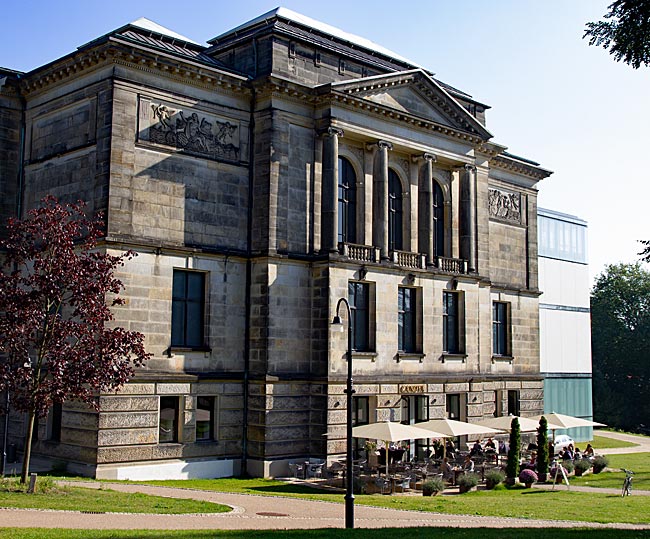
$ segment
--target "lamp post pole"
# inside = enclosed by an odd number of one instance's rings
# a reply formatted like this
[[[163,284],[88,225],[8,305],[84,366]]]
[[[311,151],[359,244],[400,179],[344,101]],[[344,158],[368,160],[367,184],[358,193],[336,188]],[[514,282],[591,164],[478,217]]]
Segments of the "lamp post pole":
[[[352,329],[351,310],[348,301],[344,298],[339,298],[336,308],[336,316],[334,317],[333,324],[342,324],[339,314],[341,304],[345,305],[348,317],[347,340],[347,384],[345,392],[347,397],[346,401],[347,409],[346,434],[346,476],[347,480],[346,484],[345,507],[345,528],[354,528],[354,500],[353,483],[354,479],[353,460],[353,444],[352,439],[353,417],[352,408],[354,389],[353,390],[352,367]]]
[[[3,443],[2,458],[0,462],[1,468],[0,473],[0,477],[4,477],[6,472],[7,454],[8,431],[9,417],[9,406],[10,402],[9,391],[7,388],[5,398],[4,422],[3,437]]]

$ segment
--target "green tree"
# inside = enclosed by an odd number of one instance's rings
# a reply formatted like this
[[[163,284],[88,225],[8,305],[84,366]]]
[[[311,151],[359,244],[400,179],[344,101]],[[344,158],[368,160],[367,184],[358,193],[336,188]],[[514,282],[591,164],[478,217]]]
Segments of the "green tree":
[[[520,427],[518,419],[516,417],[511,420],[511,426],[509,442],[509,448],[507,458],[506,474],[508,479],[514,481],[514,479],[518,477],[520,464],[521,440]]]
[[[641,425],[650,426],[650,402],[647,398],[647,390],[650,379],[650,272],[643,269],[640,263],[608,265],[602,274],[597,277],[591,296],[594,415],[597,420],[619,428],[637,430]]]
[[[589,38],[589,45],[601,46],[612,54],[615,60],[624,62],[636,69],[643,65],[650,66],[650,0],[617,0],[607,7],[609,8],[602,21],[587,23],[583,38]]]
[[[539,422],[539,426],[537,432],[537,459],[536,466],[540,481],[545,481],[549,470],[549,456],[548,433],[548,423],[545,417],[543,415]]]

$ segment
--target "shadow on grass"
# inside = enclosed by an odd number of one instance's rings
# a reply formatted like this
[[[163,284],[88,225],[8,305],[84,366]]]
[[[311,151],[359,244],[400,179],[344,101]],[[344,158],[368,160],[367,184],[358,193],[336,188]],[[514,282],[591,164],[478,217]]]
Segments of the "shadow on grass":
[[[248,487],[247,490],[253,492],[283,494],[308,494],[322,496],[341,496],[342,492],[337,492],[299,485],[287,484],[281,485],[273,485],[252,487]]]

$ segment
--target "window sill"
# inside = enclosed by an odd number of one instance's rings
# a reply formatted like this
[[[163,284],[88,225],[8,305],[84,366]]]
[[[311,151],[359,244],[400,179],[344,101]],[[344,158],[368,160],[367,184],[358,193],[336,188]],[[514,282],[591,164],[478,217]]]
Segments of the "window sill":
[[[405,360],[418,360],[422,364],[424,358],[427,355],[423,353],[413,352],[397,352],[396,357],[397,362]]]
[[[514,359],[514,357],[513,356],[505,355],[493,355],[491,359],[493,364],[496,363],[507,363],[512,364]]]
[[[372,351],[354,351],[353,349],[352,354],[352,358],[355,360],[370,360],[371,362],[375,362],[377,355],[377,353]]]
[[[198,353],[211,353],[212,349],[206,345],[207,346],[195,347],[171,346],[166,350],[167,357],[173,357],[173,353],[189,353],[193,352]]]
[[[466,362],[467,354],[461,353],[443,353],[440,358],[441,363],[450,362],[457,362],[464,363]]]

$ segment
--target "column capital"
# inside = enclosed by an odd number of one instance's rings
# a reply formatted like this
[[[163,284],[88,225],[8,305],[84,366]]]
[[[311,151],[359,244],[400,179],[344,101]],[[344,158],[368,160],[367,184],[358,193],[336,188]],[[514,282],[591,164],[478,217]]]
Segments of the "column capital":
[[[390,150],[394,149],[392,143],[383,140],[379,140],[379,141],[372,143],[365,144],[368,151],[373,151],[387,149],[385,150]]]
[[[341,137],[344,135],[344,131],[341,129],[336,127],[330,126],[317,130],[317,134],[321,136],[325,136],[332,137],[332,136]]]
[[[411,159],[413,163],[427,162],[431,162],[433,163],[437,162],[437,157],[435,154],[429,153],[424,153],[420,155],[411,156]]]
[[[477,168],[475,165],[469,164],[465,164],[463,167],[464,170],[468,172],[470,172],[476,174]]]

